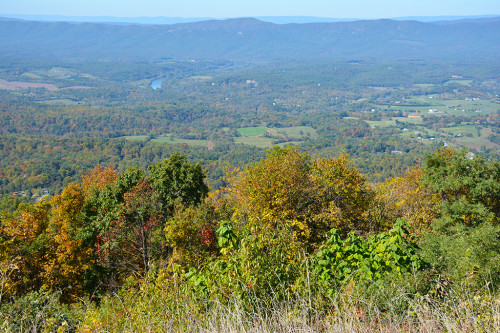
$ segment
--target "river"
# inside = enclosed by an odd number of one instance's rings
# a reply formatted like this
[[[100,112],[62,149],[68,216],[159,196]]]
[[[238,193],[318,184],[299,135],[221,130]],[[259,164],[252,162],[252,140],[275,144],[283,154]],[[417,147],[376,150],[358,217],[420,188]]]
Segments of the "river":
[[[165,78],[167,77],[162,77],[164,78],[159,78],[152,81],[150,85],[153,90],[161,89],[162,82],[167,79]]]

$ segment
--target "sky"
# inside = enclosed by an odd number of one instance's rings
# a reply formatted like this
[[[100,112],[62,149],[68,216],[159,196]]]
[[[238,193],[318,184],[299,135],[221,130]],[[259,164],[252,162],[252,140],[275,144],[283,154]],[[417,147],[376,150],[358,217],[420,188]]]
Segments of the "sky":
[[[266,16],[311,16],[337,18],[388,18],[410,16],[457,16],[480,15],[500,15],[500,0],[349,0],[139,0],[0,0],[0,14],[92,16],[138,17],[142,16],[155,17],[159,16],[170,17],[211,17],[216,18]]]

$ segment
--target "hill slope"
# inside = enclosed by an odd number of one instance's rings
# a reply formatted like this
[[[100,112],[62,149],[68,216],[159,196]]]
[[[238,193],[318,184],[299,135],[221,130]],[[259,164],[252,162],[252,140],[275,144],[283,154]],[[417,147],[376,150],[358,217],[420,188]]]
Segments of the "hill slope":
[[[351,59],[366,60],[482,60],[497,61],[500,53],[500,19],[489,19],[442,24],[407,21],[382,20],[324,23],[292,24],[278,25],[249,18],[245,19],[215,20],[181,24],[144,26],[89,23],[76,24],[59,22],[54,23],[23,21],[0,21],[0,56],[62,58],[80,60],[139,60],[149,61],[164,58],[187,59],[224,59],[236,61],[314,60],[347,60]]]

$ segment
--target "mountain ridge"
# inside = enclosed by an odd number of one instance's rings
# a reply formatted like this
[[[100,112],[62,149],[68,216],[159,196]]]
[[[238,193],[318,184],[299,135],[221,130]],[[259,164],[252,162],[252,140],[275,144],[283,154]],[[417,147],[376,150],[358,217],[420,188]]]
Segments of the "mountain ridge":
[[[86,60],[139,61],[156,61],[163,58],[206,60],[257,61],[304,60],[320,59],[331,60],[361,59],[366,60],[399,60],[403,59],[444,60],[451,58],[459,60],[499,61],[500,47],[497,42],[500,38],[500,19],[487,19],[445,24],[414,21],[397,21],[389,19],[326,23],[300,23],[276,24],[251,18],[224,19],[166,25],[110,25],[103,23],[85,23],[10,21],[0,21],[0,57],[26,57],[35,56],[45,58]]]
[[[133,24],[146,25],[167,24],[186,23],[213,20],[224,20],[232,18],[230,17],[223,18],[205,17],[166,17],[162,16],[148,17],[144,16],[134,17],[94,16],[74,16],[52,15],[4,14],[0,13],[0,18],[6,19],[30,21],[51,22],[66,22],[79,23],[83,22],[94,23],[121,24]],[[296,23],[341,22],[346,22],[362,20],[377,20],[383,18],[340,18],[309,16],[254,16],[259,20],[277,24]],[[388,17],[387,19],[400,21],[407,20],[411,20],[425,22],[447,22],[461,20],[469,20],[499,17],[500,13],[497,15],[480,15],[458,16],[416,16],[394,17]]]

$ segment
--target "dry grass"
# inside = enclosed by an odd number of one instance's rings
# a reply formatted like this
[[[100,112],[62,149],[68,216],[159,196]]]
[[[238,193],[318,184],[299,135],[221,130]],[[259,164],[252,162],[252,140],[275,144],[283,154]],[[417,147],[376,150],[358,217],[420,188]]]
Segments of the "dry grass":
[[[133,302],[124,300],[115,295],[99,308],[89,306],[81,323],[76,327],[59,322],[44,310],[51,305],[44,305],[36,314],[26,315],[29,311],[14,318],[1,318],[0,329],[4,332],[66,332],[70,331],[85,332],[217,332],[233,333],[240,332],[262,333],[299,332],[454,332],[500,332],[500,303],[498,299],[485,301],[479,308],[477,302],[473,305],[466,300],[450,302],[434,301],[428,299],[410,300],[408,310],[400,312],[392,310],[381,311],[373,304],[363,304],[362,308],[357,300],[340,299],[331,304],[327,310],[319,311],[302,302],[283,302],[267,306],[257,306],[249,311],[239,300],[224,304],[217,302],[208,302],[204,311],[193,304],[180,302],[173,306],[163,307],[161,300],[140,298]],[[16,320],[13,330],[11,319]]]
[[[419,296],[405,293],[404,288],[393,290],[370,286],[366,289],[348,286],[331,298],[309,289],[299,294],[290,294],[285,301],[260,300],[248,290],[244,300],[230,298],[220,301],[210,298],[200,298],[193,294],[185,283],[177,283],[171,280],[156,279],[144,282],[140,289],[122,290],[117,294],[103,298],[99,305],[83,302],[75,307],[63,307],[57,302],[58,294],[42,293],[29,294],[11,305],[7,303],[0,308],[0,331],[5,332],[212,332],[272,333],[289,332],[451,332],[500,332],[500,295],[489,292],[487,287],[482,292],[466,290],[449,290],[440,297]],[[8,272],[7,266],[1,272]]]
[[[290,301],[264,305],[257,302],[248,311],[248,306],[236,300],[223,304],[216,301],[208,301],[202,307],[206,311],[201,311],[196,305],[180,301],[175,309],[165,309],[159,311],[158,300],[150,299],[146,302],[139,300],[132,308],[127,306],[126,302],[116,298],[100,309],[99,320],[95,316],[95,312],[88,312],[85,325],[80,326],[80,332],[208,332],[250,332],[254,333],[281,332],[455,332],[500,332],[500,299],[487,298],[480,301],[472,299],[458,298],[452,301],[432,300],[426,297],[410,298],[399,294],[393,307],[385,310],[380,310],[376,303],[362,302],[351,297],[339,296],[335,299],[331,299],[331,304],[321,311],[308,305],[308,300]],[[397,311],[398,306],[403,300],[409,306],[403,311]]]

